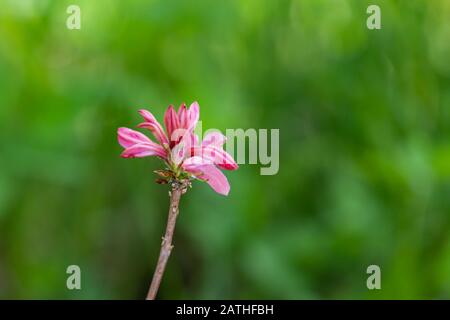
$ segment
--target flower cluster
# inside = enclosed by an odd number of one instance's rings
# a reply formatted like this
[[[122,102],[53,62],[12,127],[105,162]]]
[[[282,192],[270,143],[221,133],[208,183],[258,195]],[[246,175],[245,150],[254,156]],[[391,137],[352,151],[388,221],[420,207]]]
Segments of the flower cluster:
[[[162,159],[167,165],[166,170],[158,170],[157,173],[164,178],[159,182],[166,182],[173,180],[199,179],[205,181],[217,192],[224,195],[229,193],[230,187],[227,179],[220,169],[235,170],[239,167],[234,160],[223,148],[226,138],[217,131],[206,135],[200,143],[194,131],[198,121],[200,112],[198,102],[193,102],[188,109],[183,103],[177,113],[173,106],[169,106],[164,115],[165,132],[161,125],[149,111],[145,110],[138,111],[145,120],[138,127],[150,130],[155,137],[156,143],[140,132],[124,127],[118,128],[118,142],[124,149],[121,156],[125,158],[156,156]]]

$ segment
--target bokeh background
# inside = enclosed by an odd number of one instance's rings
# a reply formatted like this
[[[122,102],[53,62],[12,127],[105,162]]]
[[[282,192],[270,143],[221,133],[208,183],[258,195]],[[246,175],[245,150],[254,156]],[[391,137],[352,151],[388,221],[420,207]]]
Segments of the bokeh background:
[[[167,187],[154,184],[154,170],[162,166],[156,158],[122,160],[115,133],[119,126],[135,126],[140,119],[136,111],[144,106],[161,119],[167,105],[199,100],[204,128],[280,128],[280,170],[276,176],[260,176],[260,165],[242,165],[238,171],[227,173],[233,190],[227,198],[214,193],[206,184],[197,182],[182,201],[173,250],[159,296],[165,299],[320,299],[450,298],[450,0],[365,1],[349,0],[137,1],[100,0],[96,1],[0,0],[0,299],[143,299],[153,273],[166,220],[168,202]],[[82,291],[66,289],[66,266],[78,264],[82,271]],[[373,263],[382,267],[382,290],[368,291],[366,268]],[[379,4],[382,11],[382,30],[366,29],[367,5]],[[66,29],[66,7],[77,3],[81,9],[81,30]]]

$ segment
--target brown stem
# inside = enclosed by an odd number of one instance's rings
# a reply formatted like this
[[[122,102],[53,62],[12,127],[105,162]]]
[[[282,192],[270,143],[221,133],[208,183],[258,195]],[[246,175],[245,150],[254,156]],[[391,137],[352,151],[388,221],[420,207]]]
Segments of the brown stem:
[[[147,296],[145,300],[154,300],[157,294],[166,266],[169,257],[173,248],[172,241],[175,228],[176,220],[179,213],[179,205],[180,199],[182,194],[186,192],[187,185],[185,181],[180,182],[173,182],[170,194],[170,204],[167,223],[165,234],[162,240],[159,258]]]

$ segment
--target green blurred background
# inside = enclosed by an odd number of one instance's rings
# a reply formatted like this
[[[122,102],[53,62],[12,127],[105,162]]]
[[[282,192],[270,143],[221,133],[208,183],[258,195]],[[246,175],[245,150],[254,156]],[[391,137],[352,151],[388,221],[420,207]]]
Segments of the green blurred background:
[[[119,299],[143,299],[153,273],[166,220],[168,202],[167,187],[154,184],[154,170],[162,166],[156,158],[122,160],[115,132],[119,126],[134,127],[140,120],[137,109],[145,107],[161,119],[167,105],[199,100],[204,128],[280,128],[280,170],[276,176],[260,176],[260,165],[242,165],[237,172],[227,172],[232,188],[228,198],[214,193],[206,184],[197,182],[182,200],[173,251],[158,297],[166,299],[317,299],[450,298],[450,0],[367,1],[363,0],[128,1],[108,0],[90,1],[0,0],[0,298]],[[373,263],[382,267],[382,289],[370,291],[366,288],[366,268]],[[82,271],[82,291],[66,289],[66,266],[78,264]],[[382,11],[382,30],[366,29],[367,5],[379,4]],[[81,30],[66,29],[66,7],[72,3],[81,6]]]

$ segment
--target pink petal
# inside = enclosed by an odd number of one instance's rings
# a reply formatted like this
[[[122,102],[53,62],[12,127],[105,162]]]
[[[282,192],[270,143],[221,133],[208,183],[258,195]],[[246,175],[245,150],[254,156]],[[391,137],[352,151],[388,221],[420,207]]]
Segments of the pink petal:
[[[196,126],[199,119],[200,109],[199,111],[199,106],[198,102],[194,101],[190,106],[188,112],[186,128],[190,130],[194,130]]]
[[[131,147],[133,145],[143,143],[147,143],[152,142],[148,137],[143,134],[139,132],[125,127],[120,127],[122,128],[118,128],[118,141],[121,146],[125,148]]]
[[[188,120],[188,113],[185,102],[180,107],[178,113],[178,117],[180,124],[179,124],[181,128],[187,128]]]
[[[225,151],[221,148],[211,145],[207,145],[209,146],[195,147],[193,149],[193,154],[202,158],[207,161],[209,161],[215,164],[221,168],[227,170],[234,170],[238,169],[238,165],[231,156]]]
[[[180,142],[171,149],[171,161],[177,165],[181,163],[188,155],[187,150],[188,150],[183,142]]]
[[[146,122],[157,122],[156,118],[154,117],[152,113],[147,110],[143,109],[140,109],[139,112]]]
[[[138,111],[143,117],[146,121],[146,122],[140,124],[138,127],[143,128],[149,129],[154,135],[157,140],[163,145],[165,144],[169,144],[168,140],[161,125],[156,119],[149,111],[142,109]]]
[[[218,147],[222,147],[226,140],[226,137],[222,134],[219,132],[213,131],[215,132],[211,132],[205,135],[202,142],[202,146],[206,146],[204,147],[211,145]]]
[[[179,164],[185,159],[191,156],[191,151],[195,144],[198,139],[195,134],[185,129],[179,128],[172,135],[178,142],[172,149],[171,154],[172,158],[171,159],[175,164]]]
[[[194,146],[198,146],[199,144],[199,139],[198,135],[193,133],[192,136],[192,144],[193,148]]]
[[[144,128],[150,130],[153,134],[157,140],[161,145],[168,145],[169,143],[167,137],[164,132],[161,126],[157,124],[148,122],[145,122],[138,125],[139,128]]]
[[[212,162],[204,159],[198,156],[193,156],[188,158],[183,162],[183,163],[182,167],[186,166],[188,167],[192,167],[200,165],[208,165],[213,164]]]
[[[207,182],[211,186],[213,190],[220,194],[227,195],[230,190],[230,186],[226,177],[221,171],[212,164],[203,163],[205,162],[201,158],[197,157],[193,157],[185,160],[182,166],[184,170],[192,174],[198,178]]]
[[[172,140],[172,133],[180,127],[178,116],[174,109],[172,105],[170,105],[166,111],[164,117],[164,121],[169,139],[171,142]]]
[[[151,156],[158,156],[165,159],[166,157],[166,153],[164,149],[159,145],[155,143],[151,142],[152,143],[148,143],[136,144],[132,146],[127,148],[122,152],[121,157],[126,158],[131,158]]]

